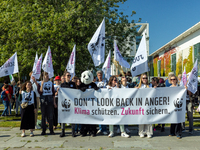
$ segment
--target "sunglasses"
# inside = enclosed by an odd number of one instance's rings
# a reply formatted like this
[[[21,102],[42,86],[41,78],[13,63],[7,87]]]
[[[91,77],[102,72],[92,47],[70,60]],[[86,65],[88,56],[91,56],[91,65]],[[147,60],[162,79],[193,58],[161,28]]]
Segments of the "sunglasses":
[[[116,81],[118,80],[114,80],[112,81]]]
[[[173,80],[177,80],[175,79],[169,79],[172,81]]]
[[[146,78],[141,78],[144,79],[148,79]]]
[[[71,77],[71,75],[66,75],[69,77]]]

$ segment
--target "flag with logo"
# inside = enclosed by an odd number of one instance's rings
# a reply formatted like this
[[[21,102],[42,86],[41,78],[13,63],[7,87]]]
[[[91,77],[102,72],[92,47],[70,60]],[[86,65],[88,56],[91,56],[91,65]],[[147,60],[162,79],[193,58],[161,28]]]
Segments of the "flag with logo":
[[[0,68],[0,77],[2,77],[14,74],[19,72],[18,67],[17,52],[15,52],[15,54],[6,61]]]
[[[39,58],[33,71],[32,76],[36,78],[37,79],[39,79],[41,74],[41,70],[42,58],[42,53],[40,57],[41,58]]]
[[[197,59],[192,70],[188,79],[187,88],[187,90],[191,91],[194,95],[195,94],[197,90],[198,86],[198,66],[197,62],[198,64],[198,59]]]
[[[114,42],[114,60],[118,61],[120,65],[126,68],[130,68],[130,64],[124,59],[119,50],[115,39]]]
[[[140,43],[137,51],[132,64],[131,69],[131,73],[133,77],[149,71],[148,64],[147,52],[146,43],[146,38],[144,33]]]
[[[109,51],[109,53],[105,62],[103,66],[102,71],[104,72],[105,76],[105,77],[108,81],[111,75],[111,51]]]
[[[66,68],[69,73],[71,74],[71,79],[74,75],[75,77],[75,66],[76,52],[76,45],[74,45],[73,50],[70,56],[70,59],[69,60]]]
[[[42,68],[44,71],[48,73],[50,79],[51,78],[54,76],[54,73],[52,61],[52,56],[50,48],[50,46],[48,46],[48,48],[47,52],[43,61]]]
[[[36,65],[38,61],[38,55],[36,51],[36,53],[35,59],[34,63],[32,71],[33,71],[36,66]]]
[[[104,62],[105,52],[105,19],[103,19],[102,23],[100,25],[93,36],[88,45],[88,49],[90,53],[90,55],[91,55],[95,66],[99,66],[100,64]]]

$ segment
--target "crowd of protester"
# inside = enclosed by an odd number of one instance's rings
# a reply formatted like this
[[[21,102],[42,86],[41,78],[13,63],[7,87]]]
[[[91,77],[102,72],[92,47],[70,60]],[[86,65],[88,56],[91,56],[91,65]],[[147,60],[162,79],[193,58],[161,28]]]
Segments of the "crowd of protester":
[[[41,125],[42,131],[41,135],[46,135],[46,123],[48,122],[50,133],[51,135],[55,135],[54,130],[57,129],[58,123],[58,92],[59,88],[67,88],[80,89],[81,82],[80,78],[74,76],[71,80],[71,74],[68,72],[61,76],[57,76],[53,79],[49,79],[48,73],[43,73],[43,81],[36,81],[31,72],[29,75],[31,80],[23,83],[19,80],[17,84],[13,80],[10,86],[9,83],[6,79],[0,89],[1,90],[2,102],[4,106],[4,110],[1,116],[11,116],[11,110],[15,109],[15,116],[21,116],[21,121],[20,130],[22,130],[21,136],[24,137],[25,135],[25,130],[30,130],[30,136],[34,136],[33,132],[35,128],[39,129],[37,122],[39,107],[41,110],[42,116]],[[166,79],[158,77],[149,77],[145,74],[132,78],[131,72],[123,73],[116,76],[111,76],[108,82],[103,76],[103,71],[97,71],[96,76],[93,82],[100,88],[110,89],[117,88],[149,88],[172,87],[176,87],[180,85],[182,75],[178,75],[178,79],[172,71]],[[89,131],[90,136],[95,136],[99,134],[108,135],[108,137],[113,137],[115,132],[113,125],[109,125],[109,130],[107,130],[107,125],[98,125],[98,131],[96,125],[75,124],[71,124],[72,132],[72,136],[75,137],[79,132],[81,136],[86,136]],[[193,111],[196,98],[199,94],[199,89],[195,95],[187,90],[186,103],[187,116],[189,123],[189,133],[193,135]],[[146,136],[150,139],[153,135],[153,131],[159,128],[161,132],[165,132],[165,124],[159,125],[145,124],[141,124],[138,128],[138,134],[142,139]],[[170,127],[170,131],[169,136],[177,136],[177,140],[181,138],[182,134],[185,130],[185,123],[171,124]],[[117,125],[117,133],[126,138],[130,137],[130,130],[128,129],[128,125]],[[61,132],[60,137],[64,137],[66,124],[61,122]]]

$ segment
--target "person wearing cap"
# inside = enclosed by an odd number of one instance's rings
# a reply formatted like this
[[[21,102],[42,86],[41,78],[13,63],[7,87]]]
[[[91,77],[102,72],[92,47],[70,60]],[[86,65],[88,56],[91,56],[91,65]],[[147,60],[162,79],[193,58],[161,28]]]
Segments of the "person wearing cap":
[[[61,88],[69,88],[76,89],[76,87],[75,82],[70,81],[71,75],[69,72],[66,72],[65,75],[65,82],[61,84]],[[61,127],[62,131],[60,135],[60,137],[64,137],[65,135],[65,123],[61,123]],[[75,124],[71,124],[72,130],[72,137],[73,137],[77,136],[75,134]],[[59,88],[58,89],[59,91]]]
[[[59,89],[61,84],[61,80],[60,76],[56,76],[54,80],[54,81],[56,85],[54,85],[55,93],[55,98],[56,104],[58,107],[58,89]],[[54,111],[53,120],[54,129],[58,128],[57,127],[58,121],[58,108],[56,107],[54,107]]]

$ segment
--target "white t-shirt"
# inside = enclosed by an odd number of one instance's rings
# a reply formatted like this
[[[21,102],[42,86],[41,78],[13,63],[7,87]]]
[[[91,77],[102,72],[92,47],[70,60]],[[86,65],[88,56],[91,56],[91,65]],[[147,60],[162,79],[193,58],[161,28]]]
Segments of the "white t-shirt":
[[[28,102],[28,105],[34,104],[34,91],[29,92],[23,91],[22,92],[22,103],[27,102]]]
[[[112,87],[108,85],[105,87],[108,89],[119,88],[117,86],[113,87]]]
[[[43,85],[43,93],[44,97],[46,95],[53,95],[52,90],[52,82],[50,81],[46,82],[44,82]]]
[[[60,85],[54,85],[55,93],[57,92],[57,88],[60,88]],[[58,97],[58,95],[55,95],[55,97]]]
[[[129,88],[128,85],[124,86],[121,84],[121,88]]]

